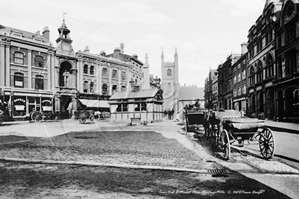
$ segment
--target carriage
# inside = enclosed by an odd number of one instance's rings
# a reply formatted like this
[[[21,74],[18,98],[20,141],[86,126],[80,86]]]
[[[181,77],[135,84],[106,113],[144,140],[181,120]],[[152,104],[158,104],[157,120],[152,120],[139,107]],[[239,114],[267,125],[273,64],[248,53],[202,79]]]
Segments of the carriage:
[[[193,108],[185,107],[184,115],[185,127],[185,131],[188,132],[193,132],[204,131],[204,125],[203,127],[204,121],[204,115],[205,113],[203,109],[197,108]]]
[[[1,109],[0,111],[0,125],[3,123],[4,119],[4,113]]]
[[[91,122],[93,122],[95,118],[94,111],[95,110],[82,109],[84,110],[80,110],[76,111],[76,116],[80,123],[82,124],[86,123],[87,119],[88,120]]]
[[[239,147],[243,147],[245,140],[258,141],[259,148],[262,156],[266,159],[270,159],[273,157],[275,150],[275,141],[274,136],[272,131],[264,125],[264,120],[260,120],[255,118],[249,118],[241,115],[241,112],[233,110],[223,110],[221,111],[211,111],[207,113],[206,120],[208,124],[205,130],[205,134],[213,145],[218,147],[222,151],[224,159],[228,160],[230,157],[231,149],[231,145],[237,142]]]
[[[32,111],[34,112],[31,112],[29,117],[31,117],[28,119],[32,122],[46,122],[48,120],[58,121],[60,119],[60,115],[57,111],[57,113],[55,113],[51,111],[42,111],[44,112],[37,111]]]

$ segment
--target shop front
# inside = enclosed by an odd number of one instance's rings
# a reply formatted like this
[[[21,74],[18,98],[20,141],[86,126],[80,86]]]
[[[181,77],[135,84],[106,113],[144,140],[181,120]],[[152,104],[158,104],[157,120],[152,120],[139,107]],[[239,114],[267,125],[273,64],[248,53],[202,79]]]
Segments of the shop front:
[[[34,110],[39,111],[52,111],[53,109],[53,99],[52,94],[48,94],[44,93],[45,94],[36,93],[8,92],[4,92],[3,101],[7,108],[9,113],[12,117],[14,119],[23,119],[27,116]]]

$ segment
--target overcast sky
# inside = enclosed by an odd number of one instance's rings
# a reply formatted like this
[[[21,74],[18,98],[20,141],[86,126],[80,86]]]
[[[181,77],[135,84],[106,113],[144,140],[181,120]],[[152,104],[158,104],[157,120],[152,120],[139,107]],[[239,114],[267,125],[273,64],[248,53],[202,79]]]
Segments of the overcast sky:
[[[65,19],[67,27],[71,30],[70,34],[75,52],[79,50],[84,50],[85,46],[89,46],[91,53],[99,54],[103,49],[107,53],[113,52],[114,48],[119,46],[121,42],[124,43],[124,50],[127,55],[137,54],[140,60],[144,62],[146,53],[148,53],[150,66],[150,73],[160,77],[161,59],[161,52],[163,47],[165,61],[173,62],[175,49],[177,47],[179,62],[179,83],[189,85],[195,84],[203,88],[205,79],[208,75],[209,67],[215,69],[220,63],[225,61],[230,53],[240,53],[241,43],[247,41],[247,33],[262,12],[266,0],[221,0],[215,1],[207,0],[83,0],[5,0],[1,0],[0,24],[11,27],[31,32],[42,31],[46,25],[50,30],[50,40],[56,46],[55,40],[58,36],[58,30],[63,20],[63,12],[67,13]]]

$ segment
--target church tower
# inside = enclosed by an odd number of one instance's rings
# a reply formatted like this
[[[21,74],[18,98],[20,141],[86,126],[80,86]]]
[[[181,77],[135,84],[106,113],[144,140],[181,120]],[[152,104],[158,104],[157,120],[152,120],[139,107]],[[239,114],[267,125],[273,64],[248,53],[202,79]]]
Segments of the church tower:
[[[164,54],[162,50],[161,61],[161,71],[162,83],[161,83],[163,91],[163,97],[164,101],[163,108],[164,110],[173,109],[175,114],[179,111],[179,105],[178,101],[179,97],[179,77],[178,73],[179,73],[178,67],[179,69],[178,59],[177,48],[175,48],[174,61],[175,62],[165,62],[164,59]]]
[[[150,79],[149,68],[149,64],[148,55],[146,52],[145,60],[145,64],[143,65],[144,79],[143,85],[143,89],[149,89],[150,87]]]

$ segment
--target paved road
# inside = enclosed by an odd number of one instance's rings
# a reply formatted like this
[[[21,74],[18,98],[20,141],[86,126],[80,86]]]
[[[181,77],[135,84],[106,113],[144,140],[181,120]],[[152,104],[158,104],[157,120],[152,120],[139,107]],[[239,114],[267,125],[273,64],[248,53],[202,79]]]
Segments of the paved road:
[[[163,122],[145,125],[129,126],[126,124],[118,124],[102,121],[98,121],[92,124],[81,124],[77,121],[69,120],[65,120],[61,122],[33,123],[24,122],[18,123],[5,123],[0,128],[0,135],[4,137],[8,135],[19,135],[18,142],[22,143],[22,139],[29,141],[40,137],[46,140],[54,141],[53,136],[57,136],[61,135],[58,140],[63,140],[60,144],[73,145],[78,138],[78,135],[73,135],[73,139],[70,143],[70,137],[67,139],[61,139],[64,134],[71,132],[80,132],[84,131],[89,133],[81,133],[79,137],[86,139],[87,146],[91,145],[89,138],[95,138],[100,135],[94,133],[102,132],[103,140],[111,141],[115,137],[106,137],[111,134],[105,132],[113,131],[128,132],[154,131],[159,133],[165,138],[160,138],[155,134],[156,139],[146,142],[138,136],[122,137],[113,141],[114,145],[119,147],[126,142],[131,143],[130,145],[125,145],[125,147],[131,146],[133,151],[140,151],[136,154],[122,155],[114,154],[106,155],[92,154],[87,147],[85,154],[81,155],[76,151],[62,151],[49,149],[42,147],[41,153],[37,150],[40,147],[28,148],[20,148],[16,147],[8,148],[4,148],[6,157],[17,157],[21,158],[24,155],[31,158],[42,158],[51,158],[57,160],[67,160],[66,158],[74,158],[71,160],[96,161],[104,161],[120,164],[136,164],[141,165],[146,164],[156,165],[164,167],[185,167],[203,170],[219,170],[225,167],[248,176],[269,186],[293,198],[297,198],[299,194],[298,186],[299,182],[298,174],[299,170],[285,164],[276,159],[268,161],[262,159],[260,155],[253,155],[250,153],[241,153],[236,150],[232,152],[232,159],[229,161],[225,161],[219,158],[219,153],[211,149],[208,143],[203,139],[195,140],[191,134],[186,135],[176,123],[167,120]],[[178,146],[178,142],[183,146],[193,152],[195,156]],[[153,158],[146,156],[150,150],[156,156]],[[284,138],[275,138],[281,141],[288,137],[285,134]],[[138,147],[139,141],[144,147]],[[188,154],[185,158],[181,154]],[[46,143],[39,142],[40,146]],[[5,141],[0,139],[0,143]],[[116,148],[111,148],[112,152]],[[144,155],[139,157],[139,153]],[[176,161],[172,162],[173,157]],[[280,135],[276,132],[276,136]],[[280,148],[279,151],[285,148]],[[58,155],[65,155],[62,157]],[[162,142],[157,141],[162,140]]]

